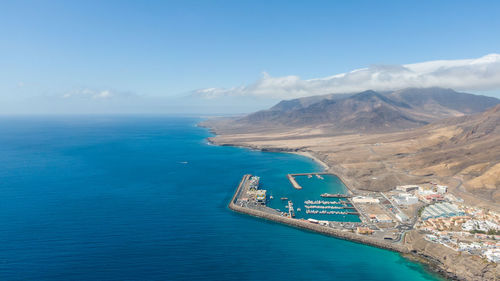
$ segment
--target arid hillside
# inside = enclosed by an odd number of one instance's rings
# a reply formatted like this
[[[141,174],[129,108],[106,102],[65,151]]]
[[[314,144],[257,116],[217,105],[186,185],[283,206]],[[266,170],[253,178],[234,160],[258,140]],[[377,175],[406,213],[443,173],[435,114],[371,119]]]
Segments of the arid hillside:
[[[457,92],[450,89],[434,88],[410,88],[391,92],[376,92],[370,90],[354,94],[316,96],[282,101],[268,110],[259,111],[240,118],[228,119],[223,123],[213,122],[210,126],[225,133],[271,131],[286,131],[308,127],[320,128],[323,132],[334,135],[358,133],[384,133],[416,128],[445,118],[454,117],[481,112],[492,106],[500,103],[496,98]]]
[[[433,181],[449,185],[452,192],[477,204],[484,204],[494,208],[499,208],[500,196],[500,104],[482,113],[449,118],[409,130],[387,133],[372,133],[333,135],[329,131],[317,126],[307,126],[277,131],[272,129],[255,132],[225,132],[222,125],[214,126],[217,136],[211,139],[219,144],[244,146],[267,150],[286,151],[307,151],[326,162],[330,166],[330,170],[338,174],[350,185],[355,188],[371,190],[388,190],[399,184],[423,183]]]

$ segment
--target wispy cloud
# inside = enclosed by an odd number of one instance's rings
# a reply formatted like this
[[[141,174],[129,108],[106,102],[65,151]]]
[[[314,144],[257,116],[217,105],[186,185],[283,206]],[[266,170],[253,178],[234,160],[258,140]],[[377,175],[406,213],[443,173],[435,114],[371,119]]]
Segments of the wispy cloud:
[[[65,99],[74,99],[97,100],[106,100],[118,98],[129,97],[134,96],[134,94],[129,92],[123,92],[106,89],[102,90],[97,90],[84,88],[80,89],[73,90],[66,92],[59,96],[60,98]]]
[[[291,98],[330,93],[350,93],[369,89],[382,91],[389,90],[395,90],[410,87],[437,87],[452,88],[458,90],[478,90],[483,91],[500,89],[500,54],[492,54],[474,59],[450,60],[441,60],[402,65],[376,65],[323,78],[304,80],[297,76],[273,77],[266,73],[257,81],[252,84],[228,89],[220,88],[210,88],[193,91],[190,95],[207,99],[212,99],[220,97],[249,96],[279,99],[284,98]]]

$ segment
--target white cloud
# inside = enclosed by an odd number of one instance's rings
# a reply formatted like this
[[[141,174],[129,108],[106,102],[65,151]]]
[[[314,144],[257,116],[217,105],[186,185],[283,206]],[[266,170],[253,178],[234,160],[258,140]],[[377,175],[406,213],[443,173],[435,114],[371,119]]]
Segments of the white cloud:
[[[192,91],[192,96],[210,99],[228,96],[248,96],[279,99],[284,98],[293,98],[313,95],[333,93],[348,93],[361,91],[369,89],[382,91],[389,90],[395,90],[410,87],[435,87],[452,88],[456,90],[475,90],[484,91],[500,89],[500,54],[491,54],[475,59],[449,60],[441,60],[402,65],[376,65],[323,78],[304,80],[297,76],[272,77],[266,73],[257,81],[252,84],[228,89],[220,88],[211,88]]]

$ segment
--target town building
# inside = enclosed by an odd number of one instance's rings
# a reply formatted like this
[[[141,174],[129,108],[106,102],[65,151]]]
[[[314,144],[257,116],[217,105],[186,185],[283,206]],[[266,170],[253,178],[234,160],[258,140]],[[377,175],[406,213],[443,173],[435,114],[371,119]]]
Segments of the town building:
[[[408,216],[401,212],[397,212],[395,215],[398,220],[405,223],[406,222],[408,222],[410,220]]]
[[[417,185],[399,185],[401,186],[396,186],[396,190],[404,192],[409,192],[414,190],[418,190],[419,188],[419,186]]]
[[[360,234],[368,235],[373,233],[374,231],[368,227],[357,227],[357,233]]]
[[[376,204],[380,202],[379,199],[371,197],[361,196],[357,196],[352,198],[352,202],[356,203],[375,204]]]
[[[436,192],[434,192],[433,188],[426,187],[420,186],[418,190],[418,194],[421,196],[424,196],[436,194]]]
[[[437,202],[441,202],[444,201],[444,198],[442,194],[431,194],[429,195],[423,196],[423,201],[427,203]]]
[[[490,230],[500,230],[500,226],[495,223],[491,221],[474,220],[470,220],[462,224],[462,229],[466,231],[473,231],[473,230],[486,232]]]
[[[394,200],[396,204],[401,205],[412,205],[418,203],[418,198],[415,196],[411,194],[407,193],[403,193],[393,196],[393,200]]]
[[[260,177],[256,176],[252,176],[251,178],[250,176],[249,183],[249,190],[257,190],[259,186]]]
[[[497,249],[489,249],[484,252],[484,254],[486,257],[488,261],[496,263],[500,263],[500,248],[495,248]]]
[[[257,190],[255,199],[256,197],[256,202],[260,204],[265,205],[266,201],[266,192],[268,191],[264,190]]]
[[[436,187],[437,193],[441,194],[445,194],[447,192],[447,188],[449,187],[442,185],[437,185],[437,189]]]

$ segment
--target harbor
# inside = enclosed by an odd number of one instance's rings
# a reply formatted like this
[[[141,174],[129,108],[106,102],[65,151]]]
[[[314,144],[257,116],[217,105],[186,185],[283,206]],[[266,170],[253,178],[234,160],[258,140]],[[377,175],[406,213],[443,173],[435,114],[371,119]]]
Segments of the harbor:
[[[297,217],[297,213],[311,214],[309,212],[332,212],[332,215],[339,215],[338,213],[350,212],[358,214],[356,207],[350,200],[331,201],[322,199],[302,201],[305,211],[297,212],[299,208],[294,207],[295,203],[290,200],[286,201],[286,212],[269,207],[265,204],[261,204],[252,196],[252,192],[247,193],[256,187],[258,191],[260,188],[255,186],[256,180],[255,176],[248,174],[243,176],[228,206],[231,210],[253,216],[299,228],[316,232],[326,235],[357,242],[371,245],[376,247],[388,249],[404,253],[409,252],[404,245],[393,239],[387,240],[379,237],[363,235],[360,231],[364,231],[365,227],[363,222],[359,221],[355,222],[351,222],[328,220],[320,220],[312,218]],[[351,210],[349,211],[339,211],[341,210]],[[322,215],[330,215],[326,213]]]
[[[360,222],[359,216],[355,208],[350,200],[352,194],[339,178],[332,174],[323,172],[321,173],[304,173],[286,174],[286,178],[289,184],[284,183],[279,185],[267,186],[264,180],[261,188],[267,190],[268,198],[266,202],[266,206],[275,210],[289,216],[289,201],[291,201],[294,208],[293,211],[294,217],[300,219],[308,219],[310,218],[322,221],[355,222]],[[324,207],[320,205],[328,205],[333,207]],[[289,180],[292,176],[292,181]]]
[[[321,234],[403,253],[407,257],[426,260],[430,253],[452,255],[457,253],[469,255],[472,259],[480,256],[491,264],[500,260],[493,248],[495,237],[480,233],[472,233],[472,231],[488,231],[499,228],[497,224],[490,221],[500,221],[500,214],[480,211],[459,204],[461,199],[447,193],[447,187],[433,182],[420,185],[408,185],[396,186],[393,190],[386,192],[377,192],[357,190],[354,192],[348,189],[339,178],[332,174],[324,173],[319,178],[313,174],[292,174],[301,190],[289,185],[275,187],[262,185],[259,177],[247,175],[243,177],[229,205],[230,209],[237,212]],[[252,194],[266,194],[271,192],[282,200],[273,200],[269,194],[269,200],[259,200]],[[442,272],[441,265],[430,261],[429,266]],[[437,248],[427,248],[424,243],[435,243]],[[417,243],[411,243],[419,238]]]

